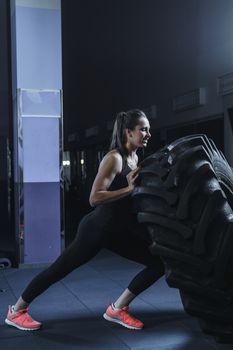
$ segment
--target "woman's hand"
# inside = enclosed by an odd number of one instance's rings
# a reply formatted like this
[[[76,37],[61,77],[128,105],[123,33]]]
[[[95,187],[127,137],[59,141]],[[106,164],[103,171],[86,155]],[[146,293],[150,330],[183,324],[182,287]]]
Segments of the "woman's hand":
[[[140,167],[137,167],[137,168],[129,172],[127,176],[126,176],[128,183],[128,185],[130,190],[133,191],[133,190],[135,186],[135,182],[138,177],[139,173]]]

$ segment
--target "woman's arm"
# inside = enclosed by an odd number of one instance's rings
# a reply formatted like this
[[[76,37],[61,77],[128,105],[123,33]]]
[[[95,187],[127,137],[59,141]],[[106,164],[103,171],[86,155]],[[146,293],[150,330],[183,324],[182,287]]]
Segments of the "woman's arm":
[[[130,172],[127,176],[128,186],[117,190],[111,191],[108,190],[112,182],[117,174],[121,172],[122,166],[122,158],[120,154],[116,152],[109,152],[103,159],[100,164],[98,172],[94,181],[90,195],[89,200],[91,206],[97,206],[95,205],[106,203],[117,200],[124,197],[128,195],[132,192],[134,187],[134,183],[138,175],[138,168]]]

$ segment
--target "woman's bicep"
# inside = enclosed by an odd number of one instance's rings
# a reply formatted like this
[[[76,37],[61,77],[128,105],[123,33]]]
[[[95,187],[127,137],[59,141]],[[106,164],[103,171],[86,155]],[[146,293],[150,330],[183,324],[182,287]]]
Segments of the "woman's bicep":
[[[107,191],[116,175],[120,170],[121,164],[121,159],[119,159],[119,157],[114,156],[110,156],[103,159],[99,167],[99,169],[92,186],[91,195],[92,197],[96,192],[101,191]]]
[[[113,173],[109,173],[105,171],[99,171],[97,174],[93,183],[92,189],[96,191],[99,191],[108,190],[108,189],[112,182],[114,178],[114,174]]]

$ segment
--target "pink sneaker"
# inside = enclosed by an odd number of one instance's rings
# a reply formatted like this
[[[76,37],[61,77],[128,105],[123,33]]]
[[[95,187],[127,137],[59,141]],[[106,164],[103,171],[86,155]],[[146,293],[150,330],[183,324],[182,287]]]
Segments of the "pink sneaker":
[[[6,324],[17,328],[21,330],[26,330],[31,331],[40,329],[42,325],[41,323],[34,320],[31,317],[28,313],[28,308],[20,310],[16,312],[12,312],[11,307],[10,305],[9,307],[7,317],[5,320],[5,322]]]
[[[125,327],[129,329],[140,330],[144,327],[144,324],[139,320],[138,320],[128,313],[129,307],[125,307],[119,310],[117,310],[113,309],[112,305],[109,305],[106,311],[103,316],[106,320],[120,324]]]

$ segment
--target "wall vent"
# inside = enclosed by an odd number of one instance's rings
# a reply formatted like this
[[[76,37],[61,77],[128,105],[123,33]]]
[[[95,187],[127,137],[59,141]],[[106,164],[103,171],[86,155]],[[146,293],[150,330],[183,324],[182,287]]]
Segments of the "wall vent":
[[[206,100],[206,89],[204,88],[199,88],[185,94],[177,96],[174,97],[172,103],[173,101],[173,111],[177,112],[186,110],[198,107],[204,105]]]
[[[217,91],[220,96],[229,94],[233,92],[233,72],[220,76],[217,80]]]

